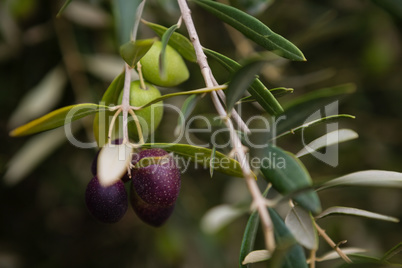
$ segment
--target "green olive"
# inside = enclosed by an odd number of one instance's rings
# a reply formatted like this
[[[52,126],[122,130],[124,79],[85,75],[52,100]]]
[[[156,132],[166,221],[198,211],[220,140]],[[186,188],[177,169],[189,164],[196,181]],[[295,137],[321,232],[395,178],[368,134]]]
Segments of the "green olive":
[[[141,126],[142,132],[145,137],[154,132],[159,125],[161,121],[163,114],[163,101],[161,101],[140,110],[134,111],[139,120]],[[155,87],[149,83],[145,83],[146,89],[141,88],[140,81],[132,81],[130,89],[130,105],[137,107],[144,105],[157,98],[161,97],[160,91]],[[128,130],[131,137],[138,138],[138,133],[136,125],[133,119],[129,114]],[[119,97],[119,103],[121,103],[123,95],[123,90]]]
[[[159,69],[159,56],[162,48],[162,44],[160,41],[156,41],[151,48],[140,61],[142,68],[142,72],[145,79],[150,82],[156,85],[164,87],[171,87],[176,86],[187,80],[189,77],[189,72],[186,65],[184,61],[178,52],[174,49],[168,45],[167,45],[165,53],[166,67],[164,76],[162,78]]]

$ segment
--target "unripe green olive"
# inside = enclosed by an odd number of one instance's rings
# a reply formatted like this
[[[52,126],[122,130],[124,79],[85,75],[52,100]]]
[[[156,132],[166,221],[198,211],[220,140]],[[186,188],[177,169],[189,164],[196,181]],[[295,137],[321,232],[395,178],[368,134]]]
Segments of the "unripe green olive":
[[[166,87],[171,87],[176,86],[187,80],[189,77],[189,72],[186,65],[184,61],[178,52],[174,49],[168,45],[167,45],[165,53],[165,60],[166,64],[165,73],[163,77],[161,77],[159,65],[160,64],[159,57],[162,48],[162,44],[160,41],[156,41],[151,48],[140,61],[142,68],[142,72],[145,79],[150,82],[156,85]]]
[[[161,121],[163,114],[163,100],[140,110],[133,111],[139,120],[143,134],[146,136],[154,132],[159,125]],[[149,83],[145,83],[146,89],[141,88],[140,81],[132,81],[130,88],[130,105],[137,107],[144,105],[157,98],[161,97],[160,91],[155,87]],[[128,129],[130,136],[137,138],[138,134],[136,125],[133,119],[129,113],[129,118]],[[119,97],[119,103],[121,103],[123,95],[123,90]]]

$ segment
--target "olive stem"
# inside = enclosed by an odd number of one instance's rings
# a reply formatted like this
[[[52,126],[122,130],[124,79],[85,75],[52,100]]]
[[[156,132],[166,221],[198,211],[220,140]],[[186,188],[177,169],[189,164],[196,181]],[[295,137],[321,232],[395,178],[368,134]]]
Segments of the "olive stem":
[[[109,126],[108,137],[108,143],[111,144],[111,140],[113,128],[116,120],[118,116],[122,111],[121,107],[119,105],[119,107],[113,116],[112,120],[111,121]]]
[[[145,83],[142,72],[142,66],[139,60],[137,63],[137,70],[139,77],[140,83],[140,87],[145,90],[147,89]]]
[[[130,93],[131,73],[131,68],[125,62],[125,75],[123,91],[123,96],[122,100],[121,107],[123,118],[123,144],[129,141],[128,132],[128,111],[131,109],[129,101],[130,99]]]
[[[351,259],[342,251],[339,247],[326,233],[314,220],[313,222],[319,235],[323,237],[326,242],[331,246],[346,263],[352,263]]]
[[[273,252],[275,248],[275,243],[272,222],[266,207],[266,200],[263,196],[257,184],[250,168],[246,154],[240,139],[235,130],[232,122],[227,113],[216,92],[214,90],[211,94],[214,105],[218,113],[224,120],[230,132],[230,138],[232,147],[242,168],[243,175],[253,199],[253,204],[257,209],[259,213],[265,237],[266,248],[271,252]],[[178,0],[179,7],[188,32],[190,39],[193,44],[197,58],[197,62],[200,67],[205,83],[207,87],[213,87],[215,79],[214,78],[208,63],[201,44],[191,16],[191,11],[188,6],[186,0]]]
[[[139,122],[138,118],[132,108],[131,110],[130,108],[129,112],[131,116],[132,116],[137,128],[137,132],[139,137],[139,144],[144,144],[144,142],[142,130],[141,126]]]

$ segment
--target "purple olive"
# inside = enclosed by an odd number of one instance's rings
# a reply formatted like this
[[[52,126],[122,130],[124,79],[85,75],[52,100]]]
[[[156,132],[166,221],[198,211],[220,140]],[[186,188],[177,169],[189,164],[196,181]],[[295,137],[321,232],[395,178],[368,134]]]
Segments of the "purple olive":
[[[150,149],[144,150],[133,156],[132,165],[140,165],[132,169],[131,203],[134,210],[141,219],[151,225],[155,226],[159,226],[165,222],[172,212],[180,190],[181,181],[180,180],[180,172],[176,165],[172,156],[162,149]],[[142,158],[156,157],[148,159],[150,161],[140,161]]]
[[[162,206],[150,205],[145,202],[138,196],[133,187],[131,187],[131,194],[130,198],[132,207],[138,217],[144,222],[152,226],[157,227],[163,225],[172,213],[175,206],[175,203],[169,206]]]
[[[101,185],[96,175],[88,184],[86,189],[85,196],[86,205],[91,214],[97,219],[102,222],[107,223],[114,223],[119,221],[123,217],[127,210],[128,206],[128,200],[126,191],[123,182],[119,181],[110,186],[104,187]]]

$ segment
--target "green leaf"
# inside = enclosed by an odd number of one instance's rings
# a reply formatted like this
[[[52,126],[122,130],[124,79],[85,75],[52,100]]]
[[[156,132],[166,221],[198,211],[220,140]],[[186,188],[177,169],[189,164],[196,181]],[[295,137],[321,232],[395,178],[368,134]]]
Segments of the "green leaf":
[[[130,41],[133,30],[134,24],[137,18],[136,13],[137,9],[141,2],[141,0],[114,0],[112,2],[115,21],[116,32],[118,35],[119,44],[121,45],[126,43]]]
[[[165,54],[166,48],[170,39],[172,35],[178,27],[177,23],[176,25],[172,25],[162,36],[161,40],[162,46],[161,51],[159,57],[159,72],[161,77],[165,77],[166,75],[165,71],[166,69],[166,65]]]
[[[400,254],[398,253],[402,252],[402,242],[399,243],[391,249],[385,253],[383,257],[380,259],[383,261],[387,261],[397,254]]]
[[[264,85],[259,79],[255,79],[247,90],[257,101],[264,109],[267,112],[272,115],[278,115],[284,112],[282,107],[273,95]],[[204,49],[204,52],[210,57],[216,60],[232,74],[239,70],[241,67],[241,65],[235,61],[221,54],[214,51],[208,49]]]
[[[61,108],[56,110],[15,129],[10,132],[10,136],[15,137],[29,135],[41,132],[59,127],[89,115],[103,111],[109,108],[106,106],[89,103],[81,104],[73,105]]]
[[[56,17],[60,17],[61,15],[68,6],[72,1],[73,0],[66,0],[63,5],[60,9],[56,16]]]
[[[312,185],[312,181],[308,172],[300,160],[293,155],[285,151],[278,147],[270,145],[266,150],[263,158],[261,161],[261,165],[260,170],[265,177],[280,194],[287,195],[298,191],[302,191],[294,195],[293,200],[297,202],[301,206],[314,214],[320,213],[321,209],[320,201],[317,194],[314,190],[309,189]]]
[[[390,171],[376,170],[365,170],[367,171],[362,171],[351,173],[335,179],[329,181],[323,184],[317,191],[333,187],[346,186],[362,186],[381,187],[402,188],[402,173]]]
[[[189,96],[183,103],[182,105],[181,112],[178,117],[178,120],[177,125],[175,131],[175,136],[178,136],[182,130],[183,126],[184,126],[185,122],[190,115],[194,109],[197,103],[198,99],[196,94]]]
[[[226,95],[226,109],[229,114],[231,112],[236,102],[242,97],[244,93],[250,85],[256,78],[256,75],[260,70],[265,61],[254,61],[249,63],[242,67],[234,73],[233,77],[229,83],[227,90],[225,91]]]
[[[121,56],[128,65],[132,68],[134,68],[137,63],[149,50],[152,46],[155,41],[155,39],[146,39],[144,40],[130,41],[124,44],[120,47],[120,54]]]
[[[184,158],[198,164],[195,166],[200,166],[206,168],[210,168],[210,159],[212,150],[207,148],[202,147],[183,144],[159,143],[146,143],[141,146],[147,148],[161,148],[167,151],[172,152]],[[216,150],[215,155],[215,163],[214,170],[231,176],[238,177],[243,177],[242,169],[239,162],[217,151]]]
[[[238,9],[218,2],[207,0],[192,0],[197,4],[223,21],[230,25],[242,33],[247,37],[268,50],[272,51],[280,56],[291,60],[304,61],[306,60],[302,52],[293,44],[285,38],[274,32],[259,20]]]
[[[368,211],[355,208],[347,207],[335,206],[327,209],[323,211],[323,212],[316,216],[317,219],[323,218],[328,216],[336,214],[357,216],[369,218],[386,221],[395,222],[399,222],[399,219],[393,217],[380,214]]]
[[[106,110],[101,113],[96,114],[94,120],[93,126],[94,136],[97,142],[99,147],[101,147],[108,142],[108,137],[109,127],[111,120],[112,115],[115,113],[110,111]],[[123,71],[122,73],[113,80],[104,94],[101,101],[101,105],[117,105],[119,96],[124,85],[124,81],[125,75]],[[112,139],[119,137],[112,136]]]
[[[197,62],[197,60],[194,48],[192,44],[188,38],[174,31],[172,35],[169,39],[169,40],[168,44],[171,46],[180,53],[183,57],[189,61],[193,62]],[[146,21],[142,20],[142,22],[152,29],[159,37],[162,37],[164,34],[168,29],[166,27]]]
[[[290,134],[294,134],[295,132],[303,129],[306,128],[318,125],[325,122],[332,121],[333,121],[340,118],[348,118],[355,119],[355,116],[350,115],[346,114],[336,114],[338,115],[333,115],[324,117],[308,122],[307,122],[300,126],[294,128],[290,130],[280,134],[270,140],[274,140]]]
[[[273,252],[270,262],[270,267],[274,268],[278,267],[287,268],[307,268],[307,264],[303,249],[300,245],[296,244],[295,238],[294,238],[282,219],[274,209],[268,208],[274,228],[274,234],[277,245],[275,252]]]
[[[339,101],[343,97],[354,92],[357,86],[349,83],[327,88],[323,88],[303,95],[285,104],[284,103],[285,112],[280,116],[286,120],[280,120],[277,125],[277,133],[282,133],[309,122],[321,118],[321,109],[324,113],[324,117],[336,114],[338,112],[332,110],[337,108],[336,104],[332,105],[335,101]]]
[[[249,218],[244,232],[240,250],[239,261],[240,268],[246,268],[247,266],[248,265],[243,265],[243,262],[248,254],[253,250],[259,224],[259,214],[257,210],[255,210],[250,216]],[[263,196],[266,197],[268,193],[270,187],[266,187],[268,188],[264,191]]]
[[[281,97],[287,94],[292,93],[293,93],[294,89],[292,88],[279,87],[277,88],[269,89],[269,90],[276,98]],[[252,96],[248,96],[243,98],[242,98],[238,101],[235,103],[237,104],[249,102],[253,102],[258,101]]]
[[[300,157],[316,151],[321,148],[327,147],[333,145],[348,141],[354,139],[358,138],[358,134],[354,131],[350,129],[339,129],[326,134],[314,140],[308,144],[304,146],[304,148],[297,153],[295,157]]]
[[[294,89],[293,88],[277,87],[279,88],[274,88],[269,90],[276,98],[281,97],[290,93],[293,93],[294,91]]]
[[[301,104],[311,103],[322,99],[333,98],[333,97],[337,98],[343,95],[355,93],[356,88],[355,84],[351,83],[347,83],[331,87],[323,88],[304,94],[299,97],[288,102],[284,106],[286,111],[294,108],[298,109]]]
[[[254,211],[249,218],[244,232],[240,251],[239,262],[241,268],[245,268],[248,266],[242,264],[245,258],[253,249],[257,232],[258,231],[259,221],[259,215],[257,211]]]
[[[288,228],[299,243],[306,248],[312,250],[316,250],[318,247],[318,237],[317,232],[315,228],[311,214],[298,206],[296,206],[291,208],[285,219],[285,223]]]

